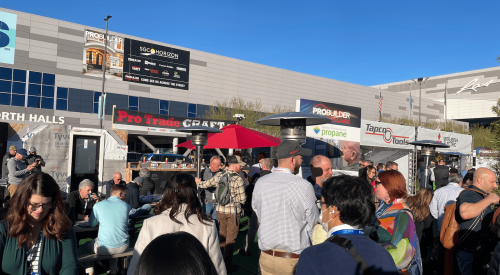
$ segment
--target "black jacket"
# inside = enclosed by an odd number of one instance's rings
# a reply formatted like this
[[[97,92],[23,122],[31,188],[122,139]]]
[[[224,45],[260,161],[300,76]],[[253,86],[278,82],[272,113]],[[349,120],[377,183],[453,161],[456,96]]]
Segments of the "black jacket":
[[[449,167],[444,165],[438,165],[434,168],[433,172],[434,171],[436,189],[447,185],[448,183],[449,171]]]
[[[250,211],[252,210],[252,206],[251,206],[253,191],[255,187],[255,185],[259,178],[260,178],[273,172],[267,170],[263,170],[259,172],[254,174],[249,185],[245,188],[246,199],[245,203],[242,208],[245,210]]]
[[[76,190],[70,193],[69,193],[66,199],[66,201],[68,208],[68,216],[73,224],[75,223],[75,222],[78,218],[78,214],[85,215],[90,215],[92,212],[93,207],[97,201],[93,200],[87,203],[86,209],[84,209],[85,207],[85,203],[81,197],[79,191],[80,190]]]
[[[107,200],[110,196],[110,190],[111,188],[114,184],[114,180],[112,179],[110,180],[105,183],[106,187],[106,192],[105,197]],[[121,185],[126,186],[126,182],[122,180],[117,184]]]
[[[140,207],[139,194],[139,189],[138,184],[132,181],[127,184],[127,190],[128,188],[124,201],[130,205],[132,209],[135,209]]]
[[[155,191],[155,184],[150,177],[143,177],[143,182],[141,187],[139,187],[139,195],[147,195],[148,191],[150,192],[150,195],[153,195]]]

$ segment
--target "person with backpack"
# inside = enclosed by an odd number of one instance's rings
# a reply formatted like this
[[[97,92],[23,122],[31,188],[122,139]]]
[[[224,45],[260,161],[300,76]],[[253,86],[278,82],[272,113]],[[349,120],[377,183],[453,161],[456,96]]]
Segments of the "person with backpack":
[[[246,164],[242,161],[240,156],[229,156],[227,159],[229,166],[227,170],[219,172],[208,181],[203,181],[199,178],[195,179],[199,188],[217,187],[215,193],[217,219],[219,222],[219,236],[220,246],[223,250],[224,260],[228,273],[237,272],[237,266],[232,263],[235,240],[239,231],[239,222],[242,212],[242,206],[246,200],[244,183],[239,173]]]
[[[330,178],[322,184],[321,210],[320,221],[324,230],[328,232],[326,241],[320,244],[308,247],[302,252],[298,262],[296,275],[351,274],[398,274],[398,270],[392,257],[387,250],[366,236],[362,229],[374,218],[375,210],[372,187],[361,178],[347,175],[341,175]]]
[[[493,211],[490,206],[492,204],[497,204],[500,200],[496,194],[492,192],[497,186],[495,173],[489,169],[485,168],[480,168],[475,171],[472,186],[460,193],[456,203],[455,217],[458,224],[459,238],[457,257],[459,268],[462,275],[466,275],[473,274],[472,269],[472,263],[473,255],[476,250],[480,237],[481,228],[486,228],[493,216]],[[442,225],[445,226],[444,220]]]

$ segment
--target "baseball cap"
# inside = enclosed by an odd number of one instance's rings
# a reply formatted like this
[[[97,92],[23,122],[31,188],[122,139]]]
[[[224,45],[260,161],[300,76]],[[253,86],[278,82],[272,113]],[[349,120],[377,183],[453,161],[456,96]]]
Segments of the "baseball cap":
[[[37,151],[35,147],[30,147],[29,150],[29,152],[36,152]]]
[[[300,145],[298,141],[292,140],[282,140],[277,149],[277,153],[278,159],[282,159],[291,157],[299,155],[304,156],[309,156],[313,153],[311,149],[303,148]]]
[[[143,182],[143,178],[141,177],[137,177],[132,180],[142,186]]]
[[[239,164],[241,166],[245,166],[246,164],[246,163],[242,161],[240,156],[232,155],[234,156],[230,156],[227,158],[227,162],[230,164]]]
[[[19,154],[20,154],[25,158],[29,158],[27,151],[25,149],[21,148],[22,149],[18,149],[17,152]]]
[[[15,145],[11,145],[9,148],[9,150],[17,150],[17,147]]]

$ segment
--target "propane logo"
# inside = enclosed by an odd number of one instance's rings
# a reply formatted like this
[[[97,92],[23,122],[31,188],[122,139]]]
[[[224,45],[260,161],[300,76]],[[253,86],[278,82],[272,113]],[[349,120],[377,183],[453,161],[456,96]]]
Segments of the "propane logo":
[[[392,129],[387,127],[379,127],[369,124],[367,124],[367,126],[365,134],[372,135],[381,136],[383,139],[385,143],[389,144],[404,145],[408,145],[409,143],[409,137],[400,136],[394,135],[394,133]]]
[[[314,131],[317,135],[320,131],[320,129],[317,125],[314,129]]]

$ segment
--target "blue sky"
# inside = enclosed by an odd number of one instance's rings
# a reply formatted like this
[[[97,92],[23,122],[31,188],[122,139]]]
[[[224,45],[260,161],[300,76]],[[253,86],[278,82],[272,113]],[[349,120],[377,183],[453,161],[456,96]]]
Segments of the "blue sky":
[[[405,80],[422,76],[432,76],[500,66],[495,57],[500,54],[499,15],[500,1],[422,0],[304,1],[286,1],[282,0],[254,1],[233,0],[229,1],[189,1],[37,1],[28,0],[24,1],[3,1],[1,7],[40,15],[94,27],[105,28],[104,19],[108,14],[114,16],[110,21],[110,30],[118,32],[266,65],[363,85],[373,85]]]

